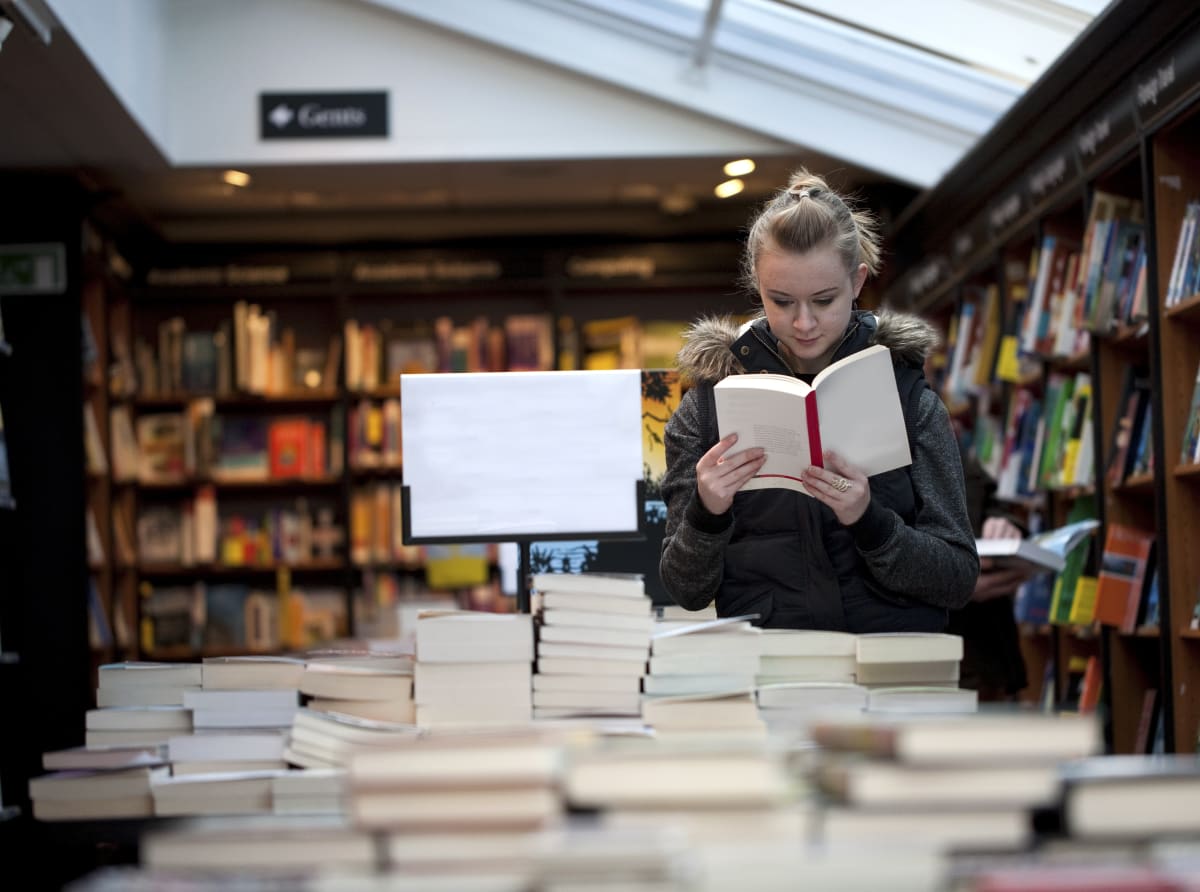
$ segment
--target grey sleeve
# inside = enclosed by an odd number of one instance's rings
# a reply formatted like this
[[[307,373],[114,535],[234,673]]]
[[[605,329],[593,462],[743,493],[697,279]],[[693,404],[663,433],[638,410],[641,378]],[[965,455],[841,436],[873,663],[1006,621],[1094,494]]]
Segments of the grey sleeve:
[[[667,519],[660,560],[660,575],[665,588],[678,605],[690,610],[701,610],[715,599],[722,579],[724,549],[729,540],[732,527],[732,514],[712,515],[700,502],[696,487],[696,463],[710,447],[708,433],[704,428],[697,389],[693,388],[686,393],[665,427],[664,439],[667,468],[661,484],[662,497],[667,507]]]
[[[896,513],[873,502],[862,519],[851,526],[855,544],[873,576],[885,589],[939,607],[958,608],[970,601],[979,572],[979,560],[967,508],[961,459],[947,411],[938,394],[926,389],[918,404],[911,476],[917,503],[915,523],[907,527]]]

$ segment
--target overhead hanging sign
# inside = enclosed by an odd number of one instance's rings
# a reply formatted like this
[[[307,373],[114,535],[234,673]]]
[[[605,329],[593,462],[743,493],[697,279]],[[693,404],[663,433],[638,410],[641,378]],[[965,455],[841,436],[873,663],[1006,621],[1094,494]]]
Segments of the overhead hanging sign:
[[[264,140],[275,139],[313,139],[385,137],[389,136],[387,91],[347,93],[260,93],[260,138]]]

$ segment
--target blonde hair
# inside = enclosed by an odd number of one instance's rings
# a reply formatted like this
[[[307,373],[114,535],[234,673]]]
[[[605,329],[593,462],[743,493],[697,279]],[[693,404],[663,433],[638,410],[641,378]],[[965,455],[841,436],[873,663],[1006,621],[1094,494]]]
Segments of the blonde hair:
[[[881,252],[877,218],[868,211],[855,208],[842,196],[830,188],[823,178],[800,168],[790,178],[788,185],[767,202],[750,225],[743,252],[741,276],[743,283],[753,295],[758,296],[757,259],[770,244],[790,253],[804,253],[826,244],[832,245],[842,259],[849,274],[865,263],[870,274],[878,273]]]

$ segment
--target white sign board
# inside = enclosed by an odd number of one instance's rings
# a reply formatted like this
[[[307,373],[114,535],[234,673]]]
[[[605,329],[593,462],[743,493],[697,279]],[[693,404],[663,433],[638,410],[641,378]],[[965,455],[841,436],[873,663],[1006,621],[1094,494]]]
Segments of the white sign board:
[[[409,523],[412,539],[454,541],[454,536],[497,539],[542,535],[637,533],[641,508],[637,500],[637,483],[643,476],[641,420],[641,371],[631,370],[420,374],[401,376],[402,439],[405,484],[409,489]]]

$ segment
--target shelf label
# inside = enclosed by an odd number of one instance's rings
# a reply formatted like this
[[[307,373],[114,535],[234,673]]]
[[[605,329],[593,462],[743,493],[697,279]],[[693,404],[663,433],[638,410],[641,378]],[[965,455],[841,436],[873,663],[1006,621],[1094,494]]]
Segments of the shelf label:
[[[1120,90],[1106,105],[1082,118],[1075,131],[1075,145],[1081,165],[1086,170],[1109,155],[1113,150],[1133,140],[1138,132],[1131,95]]]
[[[62,243],[39,243],[0,245],[0,294],[61,294],[65,292],[67,283],[65,248]]]
[[[387,91],[346,93],[259,93],[260,138],[264,140],[288,139],[388,137],[389,132]]]
[[[999,199],[990,206],[987,213],[990,230],[993,236],[998,236],[1014,223],[1021,218],[1026,209],[1025,193],[1020,189],[1014,189]]]
[[[1200,34],[1191,34],[1138,70],[1134,78],[1134,100],[1138,119],[1144,126],[1172,108],[1188,94],[1195,90],[1200,76]]]

